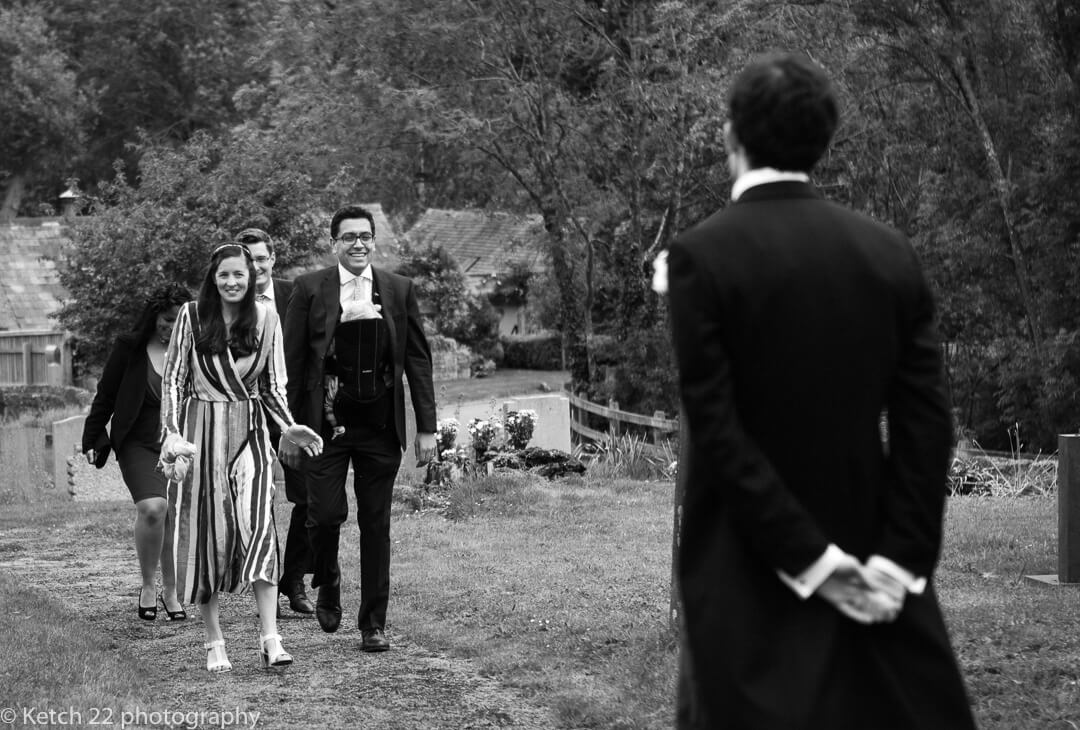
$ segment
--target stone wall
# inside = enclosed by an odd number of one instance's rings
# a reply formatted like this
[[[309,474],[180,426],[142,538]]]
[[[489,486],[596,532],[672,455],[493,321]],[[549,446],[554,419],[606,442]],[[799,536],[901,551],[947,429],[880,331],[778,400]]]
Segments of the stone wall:
[[[471,363],[473,356],[471,350],[453,339],[440,335],[428,335],[429,346],[432,352],[434,382],[441,382],[451,380],[468,379],[471,375]]]
[[[13,425],[0,427],[0,504],[34,502],[48,497],[54,489],[53,465],[51,460],[52,448],[47,442],[47,430],[42,427],[26,427]]]

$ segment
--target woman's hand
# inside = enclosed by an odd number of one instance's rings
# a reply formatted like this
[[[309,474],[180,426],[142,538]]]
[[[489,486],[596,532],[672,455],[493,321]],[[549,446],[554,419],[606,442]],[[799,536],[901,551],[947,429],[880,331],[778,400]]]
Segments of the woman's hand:
[[[193,444],[184,440],[182,436],[178,433],[169,433],[164,440],[161,451],[163,461],[173,461],[178,457],[193,457],[197,452],[197,447]]]
[[[197,452],[197,446],[185,440],[177,433],[169,433],[164,440],[159,459],[159,465],[167,478],[172,481],[179,482],[184,481],[193,462],[193,458]]]
[[[314,457],[322,454],[323,444],[322,439],[317,432],[307,426],[300,424],[294,424],[287,429],[283,435],[284,439],[295,446],[306,455],[310,457]]]
[[[95,465],[96,457],[96,452],[93,448],[84,452],[84,455],[86,459],[88,464]]]

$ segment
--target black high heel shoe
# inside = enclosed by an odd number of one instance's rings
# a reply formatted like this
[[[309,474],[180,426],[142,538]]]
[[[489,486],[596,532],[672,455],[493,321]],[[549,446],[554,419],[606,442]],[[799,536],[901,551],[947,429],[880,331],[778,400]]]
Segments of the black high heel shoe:
[[[159,593],[158,598],[168,617],[168,621],[178,621],[187,619],[186,611],[182,607],[176,611],[169,610],[162,594]],[[155,605],[155,611],[156,609],[156,603]]]
[[[138,617],[143,620],[149,621],[153,621],[156,619],[157,611],[157,604],[156,602],[152,605],[148,607],[141,605],[141,595],[137,598],[138,604]]]

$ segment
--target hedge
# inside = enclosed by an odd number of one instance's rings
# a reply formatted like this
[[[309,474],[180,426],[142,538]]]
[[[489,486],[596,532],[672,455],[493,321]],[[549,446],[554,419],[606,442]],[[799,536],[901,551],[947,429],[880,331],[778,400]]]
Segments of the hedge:
[[[503,348],[503,360],[501,367],[509,369],[562,370],[562,355],[561,338],[558,334],[546,333],[529,335],[504,335],[499,338]]]

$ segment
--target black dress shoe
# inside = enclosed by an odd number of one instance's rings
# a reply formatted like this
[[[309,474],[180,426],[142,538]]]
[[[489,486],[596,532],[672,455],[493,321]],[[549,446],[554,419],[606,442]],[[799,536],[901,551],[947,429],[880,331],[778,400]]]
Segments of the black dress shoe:
[[[287,597],[290,608],[295,612],[303,614],[311,614],[316,611],[314,603],[310,600],[301,584],[293,586],[287,589],[285,588],[280,589],[279,592]]]
[[[342,609],[340,603],[340,586],[320,586],[315,609],[316,616],[323,631],[329,633],[336,632],[340,624]]]
[[[377,629],[368,629],[362,630],[362,642],[361,649],[365,652],[382,652],[390,649],[390,643],[386,637],[383,630]]]

